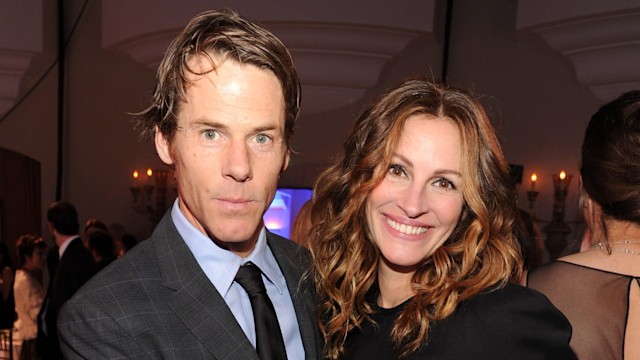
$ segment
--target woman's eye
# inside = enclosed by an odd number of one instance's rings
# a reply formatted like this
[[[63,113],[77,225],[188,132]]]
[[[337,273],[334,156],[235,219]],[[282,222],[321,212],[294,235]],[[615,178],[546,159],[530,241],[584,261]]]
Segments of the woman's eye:
[[[441,178],[437,180],[436,181],[435,185],[442,188],[447,189],[454,189],[456,188],[454,184],[450,181],[446,179],[442,178]]]
[[[219,133],[215,130],[208,129],[210,130],[204,130],[203,132],[203,136],[208,140],[212,140],[216,138],[218,134]]]
[[[403,167],[399,165],[391,165],[389,168],[388,173],[395,176],[403,176],[405,173],[405,171]]]

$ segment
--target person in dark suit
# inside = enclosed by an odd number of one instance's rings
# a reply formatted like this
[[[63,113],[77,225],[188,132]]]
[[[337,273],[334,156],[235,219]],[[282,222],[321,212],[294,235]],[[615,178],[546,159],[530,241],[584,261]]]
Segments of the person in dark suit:
[[[288,359],[317,359],[322,357],[322,344],[316,320],[314,288],[302,280],[309,258],[307,251],[290,241],[270,233],[263,225],[262,217],[274,197],[280,173],[287,168],[290,152],[290,140],[300,101],[300,85],[289,52],[275,36],[265,29],[227,10],[206,12],[194,17],[169,47],[158,69],[158,80],[152,104],[139,118],[144,134],[153,136],[159,157],[174,170],[179,194],[173,206],[160,221],[149,239],[139,244],[97,275],[67,303],[61,312],[58,325],[64,354],[69,359],[122,359],[126,358],[183,359],[258,359],[258,324],[248,294],[235,278],[241,267],[255,267],[276,312],[279,331],[271,333],[267,343],[281,335]]]
[[[103,269],[116,259],[114,242],[112,236],[105,230],[97,228],[93,228],[85,233],[85,240],[87,243],[88,248],[91,253],[95,263],[95,271],[98,272]]]
[[[42,307],[38,316],[38,335],[36,344],[39,356],[43,359],[63,359],[59,344],[57,328],[57,320],[59,312],[63,305],[95,272],[93,257],[84,246],[79,235],[79,228],[78,215],[74,206],[67,202],[56,202],[51,205],[47,213],[47,218],[49,230],[53,236],[58,250],[56,254],[49,254],[59,258],[50,282]]]
[[[514,185],[492,126],[478,101],[465,91],[420,78],[407,80],[385,94],[362,112],[344,146],[344,151],[336,163],[322,174],[316,183],[312,214],[313,229],[309,243],[320,301],[319,313],[329,359],[569,359],[575,358],[569,346],[571,328],[566,318],[541,294],[508,282],[512,275],[520,270],[521,260],[514,231],[517,217]]]

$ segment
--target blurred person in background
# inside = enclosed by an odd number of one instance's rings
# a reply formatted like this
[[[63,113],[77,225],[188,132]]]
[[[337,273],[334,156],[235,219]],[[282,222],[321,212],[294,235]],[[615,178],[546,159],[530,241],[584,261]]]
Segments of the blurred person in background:
[[[21,343],[20,360],[35,360],[39,359],[36,349],[36,342],[38,330],[37,321],[37,316],[44,300],[45,294],[42,282],[42,274],[44,270],[46,262],[46,245],[42,238],[34,235],[27,234],[20,237],[17,242],[16,246],[21,268],[16,271],[14,290],[17,318],[14,324],[14,343]]]
[[[14,306],[14,296],[13,292],[14,276],[14,268],[7,247],[5,243],[0,242],[0,329],[11,329],[16,316]]]
[[[112,262],[116,258],[113,238],[111,236],[107,231],[95,228],[89,231],[86,236],[88,243],[88,247],[93,257],[96,264],[96,272],[100,271]]]
[[[631,91],[601,107],[592,117],[587,127],[582,147],[580,204],[587,228],[583,237],[581,252],[561,258],[529,273],[527,281],[528,286],[542,292],[567,316],[573,327],[571,346],[581,360],[640,359],[640,91]]]

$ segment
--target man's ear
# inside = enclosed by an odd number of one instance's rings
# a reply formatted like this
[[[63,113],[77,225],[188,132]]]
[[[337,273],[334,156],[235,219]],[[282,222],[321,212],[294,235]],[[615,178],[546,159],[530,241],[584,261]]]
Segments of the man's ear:
[[[155,144],[158,155],[163,162],[169,165],[171,165],[174,163],[171,152],[171,147],[169,142],[166,138],[158,128],[156,125],[155,132]]]
[[[283,164],[281,171],[281,173],[285,171],[288,167],[289,162],[290,158],[291,150],[287,148]]]

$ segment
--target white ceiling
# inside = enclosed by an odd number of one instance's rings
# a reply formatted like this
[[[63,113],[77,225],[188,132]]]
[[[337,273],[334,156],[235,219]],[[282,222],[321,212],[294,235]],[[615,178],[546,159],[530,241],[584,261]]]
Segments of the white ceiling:
[[[233,2],[233,7],[246,17],[263,24],[283,40],[292,53],[302,82],[304,94],[302,108],[306,115],[332,110],[357,101],[370,89],[377,85],[382,70],[389,62],[403,62],[399,57],[412,55],[403,51],[409,42],[420,37],[429,52],[441,53],[443,13],[444,2],[436,0],[406,0],[398,7],[398,2],[383,0],[356,0],[332,3],[307,1],[287,2],[285,6],[277,6],[278,2],[245,0]],[[603,100],[610,99],[624,90],[640,87],[640,3],[624,0],[597,1],[567,0],[544,2],[533,0],[519,0],[516,29],[524,36],[536,36],[544,40],[551,49],[573,64],[578,81]],[[207,2],[196,0],[172,1],[142,0],[110,0],[101,2],[102,24],[102,47],[106,50],[125,54],[144,66],[155,69],[169,42],[193,15],[204,10],[224,5],[221,1]],[[45,36],[50,36],[43,21],[44,0],[3,0],[0,4],[0,118],[26,93],[22,83],[33,58],[44,53],[43,45]]]

